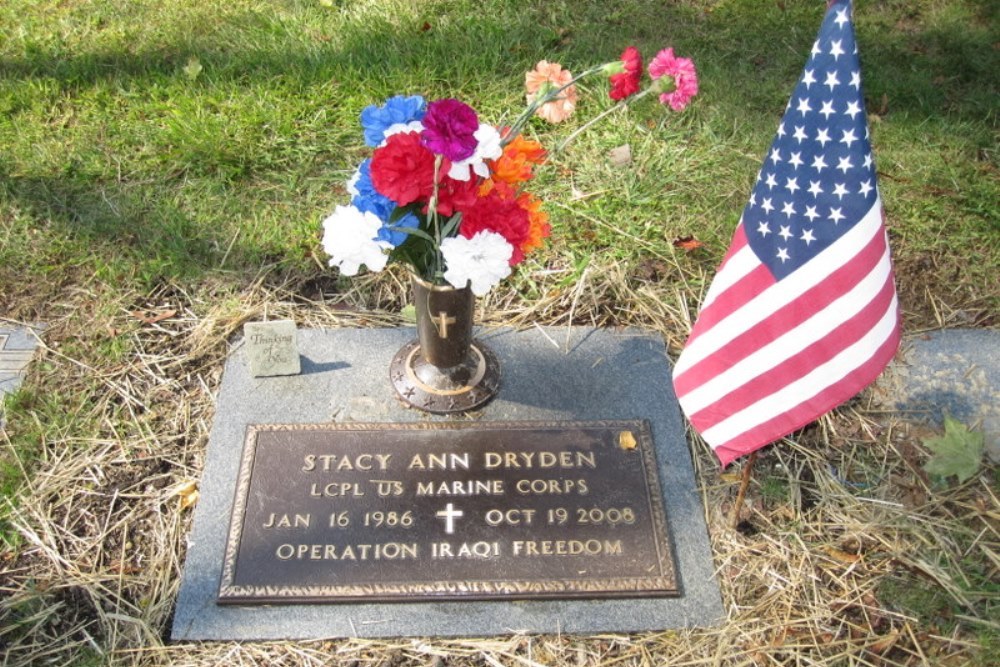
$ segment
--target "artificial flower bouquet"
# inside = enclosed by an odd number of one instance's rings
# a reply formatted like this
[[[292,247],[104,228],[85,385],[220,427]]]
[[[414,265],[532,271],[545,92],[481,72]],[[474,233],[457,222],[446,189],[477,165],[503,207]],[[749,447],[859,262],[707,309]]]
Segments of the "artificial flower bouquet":
[[[523,188],[549,154],[540,143],[522,136],[522,129],[534,114],[556,124],[574,112],[578,99],[575,83],[588,76],[603,75],[610,81],[609,97],[619,103],[585,124],[557,147],[558,151],[580,132],[612,112],[649,94],[658,94],[662,103],[679,112],[698,90],[696,71],[691,59],[674,57],[673,49],[663,49],[647,65],[651,83],[642,90],[642,59],[637,49],[629,46],[618,60],[589,69],[576,77],[556,63],[542,61],[526,75],[527,109],[507,128],[482,122],[470,105],[449,98],[428,102],[421,96],[397,96],[362,110],[361,119],[366,144],[374,148],[371,158],[364,160],[346,186],[352,197],[350,205],[340,206],[323,222],[323,248],[342,275],[356,275],[362,265],[379,272],[392,260],[405,262],[419,276],[434,285],[469,286],[478,297],[486,294],[550,234],[550,226],[540,200]]]

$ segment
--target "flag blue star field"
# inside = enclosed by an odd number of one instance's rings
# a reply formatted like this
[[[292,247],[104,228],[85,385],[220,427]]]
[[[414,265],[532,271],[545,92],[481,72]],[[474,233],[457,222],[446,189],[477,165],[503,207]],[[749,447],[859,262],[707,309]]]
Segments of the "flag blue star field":
[[[878,376],[897,350],[900,338],[898,305],[863,100],[859,63],[849,1],[830,2],[818,37],[769,150],[728,251],[708,291],[691,334],[673,371],[678,402],[694,427],[712,447],[724,465],[807,424],[858,393]]]

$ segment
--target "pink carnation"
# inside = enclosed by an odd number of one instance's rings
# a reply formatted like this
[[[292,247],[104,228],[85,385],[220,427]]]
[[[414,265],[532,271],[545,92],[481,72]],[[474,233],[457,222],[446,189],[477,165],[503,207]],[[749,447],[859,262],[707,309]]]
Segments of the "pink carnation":
[[[667,75],[672,78],[674,86],[672,91],[662,93],[659,98],[663,104],[667,104],[676,111],[681,111],[686,107],[691,97],[698,93],[698,82],[695,67],[691,58],[676,58],[672,48],[667,48],[659,52],[649,63],[648,70],[651,77],[656,81]]]

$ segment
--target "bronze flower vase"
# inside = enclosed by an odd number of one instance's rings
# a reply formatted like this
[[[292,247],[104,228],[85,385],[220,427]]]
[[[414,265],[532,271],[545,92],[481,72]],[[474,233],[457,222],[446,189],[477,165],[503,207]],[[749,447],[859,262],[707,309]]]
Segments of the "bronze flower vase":
[[[500,382],[500,369],[497,357],[489,348],[472,336],[475,301],[471,289],[432,285],[414,274],[412,278],[413,299],[416,315],[418,337],[397,352],[390,365],[390,378],[399,397],[406,405],[428,412],[442,414],[462,412],[480,407],[496,395]]]

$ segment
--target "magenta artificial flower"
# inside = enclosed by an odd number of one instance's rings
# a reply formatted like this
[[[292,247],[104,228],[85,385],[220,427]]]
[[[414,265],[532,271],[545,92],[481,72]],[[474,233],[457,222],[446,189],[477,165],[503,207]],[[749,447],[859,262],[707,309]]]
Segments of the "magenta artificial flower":
[[[615,73],[610,76],[611,89],[609,93],[611,99],[619,101],[631,96],[639,91],[642,72],[642,61],[640,53],[636,47],[630,46],[623,51],[620,60],[624,68],[623,72]]]
[[[672,90],[664,89],[659,98],[663,104],[667,104],[676,111],[681,111],[686,107],[689,101],[698,91],[698,82],[695,67],[691,59],[675,57],[672,47],[659,52],[649,63],[648,70],[651,77],[658,81],[665,77],[671,77],[673,84]]]
[[[471,157],[475,152],[478,141],[474,135],[479,126],[478,117],[472,108],[458,100],[450,98],[430,102],[423,120],[424,129],[421,136],[423,144],[434,153],[442,155],[452,162],[457,162]]]

